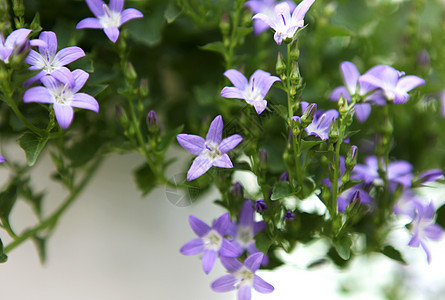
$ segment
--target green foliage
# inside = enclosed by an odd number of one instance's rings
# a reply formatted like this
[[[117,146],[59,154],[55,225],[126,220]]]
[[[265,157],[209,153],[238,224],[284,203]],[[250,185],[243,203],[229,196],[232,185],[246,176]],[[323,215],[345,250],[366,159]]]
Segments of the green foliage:
[[[22,136],[18,138],[19,145],[25,152],[28,166],[32,167],[36,162],[40,154],[44,148],[48,140],[48,137],[41,137],[31,132],[25,132]]]

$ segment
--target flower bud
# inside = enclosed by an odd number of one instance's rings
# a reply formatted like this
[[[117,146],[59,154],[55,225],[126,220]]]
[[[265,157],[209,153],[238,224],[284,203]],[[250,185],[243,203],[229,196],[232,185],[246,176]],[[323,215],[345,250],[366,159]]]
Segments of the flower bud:
[[[329,139],[330,141],[335,143],[338,139],[339,135],[338,121],[337,119],[333,119],[329,127],[329,134],[328,132]]]
[[[293,45],[292,45],[290,54],[291,60],[295,62],[298,61],[300,53],[299,51],[298,44],[296,41]]]
[[[286,63],[284,58],[281,53],[280,51],[278,54],[276,66],[276,70],[277,74],[281,75],[285,75],[284,74],[286,70]]]
[[[265,149],[261,149],[259,153],[259,159],[260,165],[262,168],[266,168],[267,167],[267,163],[268,155],[266,150]]]
[[[257,200],[254,206],[255,209],[258,213],[263,214],[264,211],[267,210],[268,206],[267,205],[263,199],[259,199],[261,200]]]
[[[347,154],[345,161],[345,168],[351,170],[354,168],[357,162],[358,148],[357,146],[353,145],[352,145]]]
[[[287,221],[293,221],[296,215],[294,213],[293,214],[291,210],[288,210],[284,215],[284,220]]]
[[[140,82],[139,89],[139,93],[141,97],[147,97],[149,92],[149,88],[148,79],[146,78],[142,78]]]
[[[126,68],[125,77],[128,79],[133,80],[137,78],[137,74],[131,62],[128,62]]]
[[[157,116],[155,111],[153,110],[151,110],[147,115],[146,121],[147,123],[148,129],[150,133],[157,133],[159,130],[159,126]]]
[[[232,194],[235,199],[240,199],[240,200],[244,199],[243,190],[243,188],[240,182],[235,182],[232,188]]]
[[[310,124],[312,123],[314,117],[315,111],[316,113],[317,106],[315,103],[311,103],[305,110],[301,118],[301,124],[303,128],[305,128]]]
[[[230,28],[229,17],[227,13],[223,13],[221,19],[219,26],[222,34],[223,36],[227,36],[229,34]]]
[[[292,70],[290,76],[289,74],[289,78],[293,84],[294,83],[295,85],[299,84],[301,76],[300,75],[299,68],[297,63],[294,63],[292,66]]]

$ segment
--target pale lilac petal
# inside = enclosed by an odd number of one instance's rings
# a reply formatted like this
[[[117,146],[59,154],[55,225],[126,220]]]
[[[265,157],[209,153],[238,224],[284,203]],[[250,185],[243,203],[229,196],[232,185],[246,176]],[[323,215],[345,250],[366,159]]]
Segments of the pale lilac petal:
[[[10,35],[6,38],[5,45],[8,48],[14,48],[15,45],[19,45],[23,44],[26,40],[28,36],[32,30],[23,28],[21,28],[16,30],[15,30],[9,34]]]
[[[343,86],[338,86],[340,87],[336,87],[331,93],[330,96],[330,100],[334,101],[338,101],[342,95],[349,103],[351,101],[351,97],[347,89]]]
[[[2,163],[6,162],[6,158],[4,158],[1,154],[0,157],[0,163]]]
[[[48,53],[50,57],[52,57],[56,55],[57,49],[57,38],[55,33],[51,31],[44,31],[39,35],[39,39],[45,42],[47,46],[43,47],[44,46],[39,47],[39,52],[43,55],[45,54],[43,53]]]
[[[83,70],[79,69],[77,69],[72,72],[74,79],[75,84],[74,85],[72,89],[73,92],[75,93],[79,91],[84,85],[88,79],[89,78],[89,74]]]
[[[211,285],[211,288],[216,292],[224,292],[231,291],[235,289],[235,285],[238,281],[238,280],[235,276],[231,274],[227,274],[214,281]]]
[[[268,25],[269,27],[274,28],[275,28],[275,24],[274,20],[270,17],[262,13],[257,13],[259,14],[255,14],[252,19],[256,20],[260,20]]]
[[[397,84],[397,90],[407,92],[415,88],[420,85],[424,85],[425,84],[425,80],[413,75],[408,75],[410,76],[405,76],[400,79]]]
[[[418,247],[420,245],[420,241],[418,232],[415,232],[413,236],[410,240],[408,244],[409,246],[414,247]]]
[[[246,227],[250,227],[253,226],[254,218],[254,210],[252,206],[252,204],[250,200],[249,200],[244,201],[244,202],[240,212],[239,219],[239,224],[240,224]]]
[[[205,273],[208,274],[212,269],[214,265],[217,258],[218,254],[216,251],[212,250],[205,250],[202,257],[202,266]]]
[[[267,293],[271,293],[274,289],[274,287],[265,281],[257,275],[254,275],[253,284],[253,288],[257,291],[264,294]]]
[[[110,10],[116,12],[121,12],[123,8],[124,4],[124,0],[110,0],[109,5]]]
[[[346,198],[342,195],[339,195],[337,199],[337,205],[338,211],[342,213],[346,211],[347,206],[350,204]]]
[[[34,87],[29,89],[24,93],[23,97],[23,101],[26,103],[32,102],[47,103],[51,103],[55,102],[51,94],[47,88],[40,86],[36,87]]]
[[[128,21],[132,19],[138,18],[142,18],[143,16],[143,14],[139,11],[133,8],[129,8],[127,9],[126,9],[121,13],[120,24],[121,25]]]
[[[217,219],[216,219],[212,227],[214,229],[222,236],[226,234],[230,221],[228,212],[222,215]]]
[[[265,100],[256,100],[258,101],[253,101],[253,105],[258,115],[260,114],[266,109],[267,105],[267,101]]]
[[[441,169],[430,169],[432,170],[428,170],[422,173],[418,176],[418,181],[419,179],[420,183],[432,182],[436,181],[442,177],[443,177],[443,173]]]
[[[235,87],[224,87],[221,92],[221,97],[228,98],[245,99],[245,97],[243,91]]]
[[[233,273],[241,269],[243,265],[242,264],[238,259],[230,257],[221,256],[220,259],[220,260],[222,264],[229,272]]]
[[[206,136],[206,141],[215,142],[213,143],[220,144],[222,138],[223,124],[222,116],[218,115],[212,122],[210,125],[208,132]]]
[[[394,100],[394,104],[401,104],[405,103],[409,100],[409,96],[407,92],[397,91],[393,91],[394,95],[393,102]]]
[[[248,285],[243,285],[239,288],[238,293],[238,300],[251,300],[251,287]]]
[[[356,92],[358,81],[360,74],[356,66],[352,63],[348,61],[346,61],[341,63],[340,67],[344,80],[346,86],[348,90],[351,94],[356,94]]]
[[[368,103],[361,103],[355,105],[355,114],[359,122],[365,122],[368,118],[371,112],[371,105]]]
[[[263,259],[264,255],[262,252],[259,252],[255,253],[246,258],[244,265],[253,273],[255,273],[259,268]]]
[[[69,47],[62,49],[57,53],[56,60],[58,60],[58,63],[62,65],[66,65],[80,58],[85,56],[85,52],[79,47],[73,46],[74,47]]]
[[[269,25],[263,21],[259,19],[254,19],[253,22],[253,31],[255,35],[257,35],[265,31],[269,28]]]
[[[429,265],[431,262],[431,255],[430,251],[425,242],[421,241],[420,244],[424,250],[427,256],[427,261]]]
[[[100,17],[98,16],[103,16],[105,13],[103,7],[103,6],[105,3],[101,0],[86,0],[86,2],[88,6],[95,16]]]
[[[428,219],[432,220],[435,214],[435,208],[433,203],[431,201],[428,205],[424,206],[422,211],[421,213],[422,217]]]
[[[222,156],[217,160],[213,161],[213,166],[217,167],[226,168],[233,168],[233,165],[228,155],[226,154],[222,154]]]
[[[208,171],[212,165],[212,162],[205,158],[201,156],[197,156],[194,160],[187,174],[187,181],[191,181],[199,177]]]
[[[42,70],[42,71],[37,74],[24,82],[23,86],[26,88],[30,86],[33,83],[39,80],[46,75],[46,72]]]
[[[189,217],[189,223],[193,231],[200,237],[201,237],[207,234],[211,229],[211,227],[209,226],[204,222],[198,218],[192,215],[190,216]]]
[[[295,9],[292,14],[292,22],[295,23],[299,21],[304,19],[305,15],[314,2],[316,0],[303,0]]]
[[[72,122],[74,114],[72,106],[55,103],[54,102],[53,106],[56,118],[57,121],[60,127],[64,130],[68,128]]]
[[[99,105],[96,99],[93,97],[87,94],[83,93],[76,93],[73,97],[73,101],[69,104],[73,107],[91,110],[97,113],[99,112]]]
[[[56,79],[62,83],[63,84],[68,84],[71,88],[73,87],[75,83],[73,74],[72,73],[68,68],[64,67],[61,67],[51,72],[50,76]]]
[[[339,114],[337,110],[332,109],[327,111],[323,114],[324,116],[324,118],[320,117],[320,121],[318,125],[318,127],[323,128],[328,128],[330,125],[332,121],[332,120],[337,119]]]
[[[409,162],[405,161],[395,161],[388,164],[388,179],[394,179],[400,176],[411,172],[413,168],[412,166]]]
[[[0,43],[0,60],[4,62],[8,61],[7,60],[11,55],[14,49],[10,48],[2,48],[1,41]]]
[[[258,232],[263,231],[266,229],[266,222],[264,221],[258,221],[260,222],[255,222],[253,225],[253,230],[254,228],[253,232],[255,236]]]
[[[259,252],[257,248],[256,249],[256,245],[255,241],[251,242],[246,248],[247,252],[250,254],[249,255]],[[263,257],[263,261],[264,263],[264,258]],[[265,264],[263,263],[262,263],[263,266]]]
[[[110,27],[104,28],[104,31],[108,38],[114,43],[116,42],[119,36],[119,31],[118,27],[114,26],[115,27]]]
[[[255,90],[260,89],[261,93],[260,94],[263,99],[269,91],[275,81],[281,81],[281,79],[275,76],[271,76],[270,73],[266,72],[262,70],[256,70],[250,78],[250,85],[254,87]]]
[[[277,32],[275,32],[274,37],[274,39],[277,44],[277,45],[281,45],[281,44],[283,40],[282,35],[281,35]]]
[[[195,255],[203,252],[204,248],[204,243],[202,239],[201,238],[197,238],[188,242],[184,245],[181,247],[180,252],[181,254],[186,255]]]
[[[44,66],[44,64],[42,60],[42,56],[36,51],[34,50],[30,50],[30,51],[26,58],[25,59],[25,63],[32,65],[29,69],[31,70],[35,70],[42,69]]]
[[[237,146],[243,139],[240,135],[236,134],[233,135],[222,140],[218,147],[219,151],[222,153],[227,153]]]
[[[47,46],[46,42],[43,41],[39,39],[33,39],[29,41],[29,45],[35,47],[45,47]]]
[[[245,90],[248,84],[247,78],[240,72],[238,70],[232,69],[228,69],[230,70],[225,71],[223,75],[227,77],[232,83],[235,87],[241,90]]]
[[[224,237],[220,250],[220,255],[224,257],[237,257],[242,254],[242,251],[238,248],[232,243],[226,239]]]
[[[286,26],[290,26],[291,22],[291,17],[289,4],[286,2],[281,2],[274,7],[274,13],[276,17],[275,22],[282,23]]]
[[[103,27],[103,26],[98,18],[89,17],[82,20],[76,25],[76,29],[92,28],[93,29],[102,29]]]
[[[55,78],[51,76],[43,76],[40,80],[44,86],[51,90],[55,90],[59,88],[63,84]]]
[[[432,240],[438,240],[442,238],[444,232],[443,228],[439,225],[435,224],[430,224],[432,225],[429,225],[424,228],[424,232],[427,237]]]
[[[201,137],[196,135],[186,134],[180,134],[178,135],[177,136],[177,140],[180,145],[185,149],[191,153],[195,155],[199,155],[205,147],[205,140]]]

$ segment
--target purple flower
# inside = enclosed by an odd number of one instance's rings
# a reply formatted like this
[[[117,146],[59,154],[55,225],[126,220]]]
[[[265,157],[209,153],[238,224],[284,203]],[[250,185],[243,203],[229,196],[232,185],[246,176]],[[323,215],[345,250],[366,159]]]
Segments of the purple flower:
[[[338,211],[341,212],[345,212],[347,207],[348,206],[358,200],[361,203],[371,203],[372,199],[370,195],[362,189],[360,188],[360,184],[356,186],[352,187],[344,191],[338,196],[337,201]]]
[[[268,206],[267,205],[263,199],[262,199],[255,201],[255,206],[254,206],[256,211],[261,214],[263,214],[266,209],[267,211]]]
[[[387,100],[392,101],[396,104],[404,103],[409,100],[408,92],[418,86],[426,84],[424,80],[414,75],[404,76],[404,73],[386,65],[377,65],[369,70],[367,73],[360,77],[360,84],[368,84],[377,88],[381,88]]]
[[[221,115],[218,115],[212,122],[210,126],[205,140],[200,136],[188,134],[181,134],[177,135],[177,140],[182,147],[194,155],[198,155],[193,162],[187,174],[187,180],[190,181],[199,177],[209,170],[213,166],[225,168],[233,168],[232,163],[227,153],[239,144],[243,138],[237,134],[233,135],[222,140],[223,122]]]
[[[57,121],[62,129],[67,129],[70,125],[73,119],[74,114],[73,107],[91,110],[97,113],[99,110],[99,104],[93,97],[87,94],[77,92],[83,87],[89,76],[89,74],[82,70],[78,69],[72,72],[73,82],[72,88],[69,84],[65,84],[50,76],[45,76],[40,79],[44,86],[39,86],[31,88],[24,93],[23,100],[26,103],[32,102],[49,103],[53,104],[53,107]]]
[[[229,242],[224,236],[227,232],[230,222],[228,213],[221,215],[217,220],[215,220],[212,227],[209,226],[201,220],[193,216],[189,216],[189,222],[192,229],[199,237],[190,241],[181,247],[180,252],[184,255],[194,255],[202,253],[202,266],[205,273],[207,274],[211,271],[218,256],[219,255],[227,257],[237,257],[241,254],[238,249]]]
[[[254,210],[252,204],[250,200],[246,200],[244,203],[240,212],[238,224],[232,224],[228,233],[233,239],[233,244],[238,248],[241,253],[245,250],[250,254],[258,252],[255,242],[254,237],[258,232],[265,230],[267,224],[263,221],[257,222],[254,221]],[[267,263],[267,255],[266,260],[264,263]]]
[[[45,46],[39,46],[38,52],[32,49],[27,57],[26,56],[25,62],[31,65],[30,70],[42,70],[37,75],[31,78],[24,83],[25,88],[29,86],[46,75],[50,75],[63,83],[69,83],[72,87],[74,79],[69,69],[64,66],[86,55],[80,47],[67,47],[57,52],[57,46],[58,44],[56,34],[50,31],[43,31],[39,36],[39,40],[45,44]]]
[[[314,115],[313,120],[304,130],[310,135],[314,135],[318,137],[323,140],[327,140],[329,137],[329,128],[332,121],[338,118],[338,111],[332,109],[325,112],[321,110],[317,111]],[[302,101],[301,103],[303,114],[307,108],[310,107],[309,103]],[[301,119],[298,117],[291,117],[295,121]]]
[[[405,187],[410,187],[413,177],[412,170],[412,166],[409,162],[403,161],[395,161],[388,164],[387,177],[390,184],[390,189],[394,191],[398,183]],[[364,184],[368,184],[372,183],[380,186],[383,182],[378,173],[378,161],[376,156],[368,156],[365,161],[365,165],[361,164],[357,164],[353,170],[351,178],[356,179],[364,180]]]
[[[257,113],[260,114],[264,111],[267,105],[267,101],[264,98],[275,81],[281,81],[278,77],[269,75],[270,73],[260,70],[256,70],[250,78],[248,82],[246,77],[240,72],[234,69],[229,69],[223,74],[233,83],[234,87],[224,87],[220,95],[225,98],[229,98],[244,99],[248,104],[253,105]]]
[[[289,173],[286,171],[282,173],[278,179],[278,181],[289,181]]]
[[[0,163],[6,162],[6,160],[1,154],[0,157]]]
[[[14,53],[17,54],[22,52],[26,48],[28,35],[30,34],[32,30],[23,28],[15,30],[9,34],[5,40],[3,33],[0,33],[0,60],[4,62],[4,63],[8,63],[10,58]],[[39,42],[35,43],[36,39],[29,43],[34,46],[41,44]]]
[[[288,210],[284,215],[284,220],[287,221],[294,221],[294,219],[296,215],[290,210]]]
[[[423,205],[423,199],[419,197],[410,189],[405,189],[400,197],[395,204],[393,210],[396,215],[405,215],[410,217],[414,219],[415,217],[416,212],[416,208]]]
[[[274,12],[272,16],[263,13],[259,13],[253,16],[254,20],[258,19],[265,23],[275,31],[274,39],[279,46],[283,40],[287,42],[288,41],[292,40],[298,28],[304,27],[304,17],[307,12],[315,0],[303,0],[294,10],[291,17],[290,10],[290,5],[286,2],[282,2],[278,4],[274,7]]]
[[[437,181],[438,179],[442,178],[444,174],[443,174],[442,170],[438,169],[431,169],[424,172],[423,172],[418,176],[417,180],[419,184],[424,184],[424,183]]]
[[[96,17],[96,18],[89,17],[82,20],[76,25],[76,29],[90,28],[97,29],[103,29],[108,38],[114,43],[116,42],[119,36],[119,27],[126,22],[135,18],[142,18],[143,14],[138,10],[131,8],[123,10],[124,4],[124,0],[110,0],[108,7],[102,0],[86,0],[87,5]]]
[[[334,89],[329,98],[334,101],[338,101],[342,95],[349,102],[351,102],[351,95],[365,96],[364,101],[369,103],[360,103],[355,105],[355,115],[360,122],[364,122],[369,117],[371,110],[371,104],[382,105],[386,103],[385,99],[381,92],[377,91],[368,95],[368,93],[375,89],[376,86],[360,81],[361,76],[356,66],[352,62],[345,61],[340,64],[340,68],[342,73],[345,86],[341,86]]]
[[[248,6],[254,14],[261,13],[271,18],[274,18],[274,8],[276,4],[276,0],[250,0],[245,3],[245,6]],[[259,19],[253,19],[253,30],[255,34],[259,34],[263,32],[269,28],[269,25],[263,21]],[[289,10],[293,10],[297,5],[292,1],[283,1],[279,3],[287,2],[289,6]]]
[[[257,291],[261,293],[271,293],[275,288],[255,274],[259,268],[263,259],[264,253],[258,252],[247,257],[243,264],[235,258],[221,257],[221,262],[230,274],[225,275],[216,280],[211,284],[211,288],[216,292],[225,292],[237,289],[238,291],[238,300],[251,300],[251,291],[252,287]]]
[[[411,231],[413,234],[413,236],[409,242],[408,245],[412,247],[417,247],[422,246],[427,256],[428,263],[432,262],[431,261],[431,255],[428,248],[426,244],[427,239],[436,240],[440,240],[443,234],[443,229],[439,225],[435,224],[433,220],[435,212],[434,206],[431,201],[428,206],[417,205],[417,213],[415,218],[411,224]]]

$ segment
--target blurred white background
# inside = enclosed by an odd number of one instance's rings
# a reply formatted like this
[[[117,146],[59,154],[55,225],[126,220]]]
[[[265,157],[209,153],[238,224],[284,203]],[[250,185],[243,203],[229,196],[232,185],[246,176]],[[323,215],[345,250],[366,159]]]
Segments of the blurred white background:
[[[11,252],[7,263],[0,265],[0,300],[102,300],[136,300],[155,299],[159,300],[236,299],[236,292],[217,294],[210,289],[211,282],[226,273],[218,261],[210,274],[205,276],[198,256],[184,256],[179,253],[180,246],[196,236],[188,225],[188,216],[192,214],[209,223],[224,211],[211,202],[218,197],[216,191],[209,191],[201,201],[183,208],[173,205],[166,197],[166,188],[159,187],[147,197],[142,198],[133,181],[131,172],[143,162],[138,155],[113,155],[107,159],[92,181],[73,205],[62,217],[47,245],[47,263],[41,266],[35,247],[30,240]],[[407,279],[406,295],[401,299],[445,299],[445,256],[445,241],[430,243],[433,260],[431,265],[427,264],[424,252],[420,249],[405,246],[409,237],[402,228],[396,236],[409,263],[408,267],[402,266],[380,255],[356,259],[347,270],[341,271],[329,264],[309,271],[305,269],[306,265],[324,253],[326,246],[322,241],[306,247],[301,246],[291,255],[284,256],[290,264],[273,272],[261,271],[260,276],[274,286],[275,290],[272,294],[264,295],[254,292],[252,299],[373,299],[377,300],[384,299],[381,288],[390,288],[391,283],[400,285],[399,280]],[[44,207],[45,213],[50,213],[63,200],[65,193],[57,184],[49,181],[49,175],[53,170],[48,157],[44,156],[36,168],[32,181],[39,190],[46,190],[49,195]],[[35,220],[29,208],[21,201],[14,208],[11,222],[18,232],[32,225]],[[6,245],[11,240],[2,230],[0,236]],[[433,194],[437,198],[443,198],[443,190]],[[2,180],[9,175],[2,169],[0,173]],[[339,292],[343,289],[352,290],[348,295]]]

